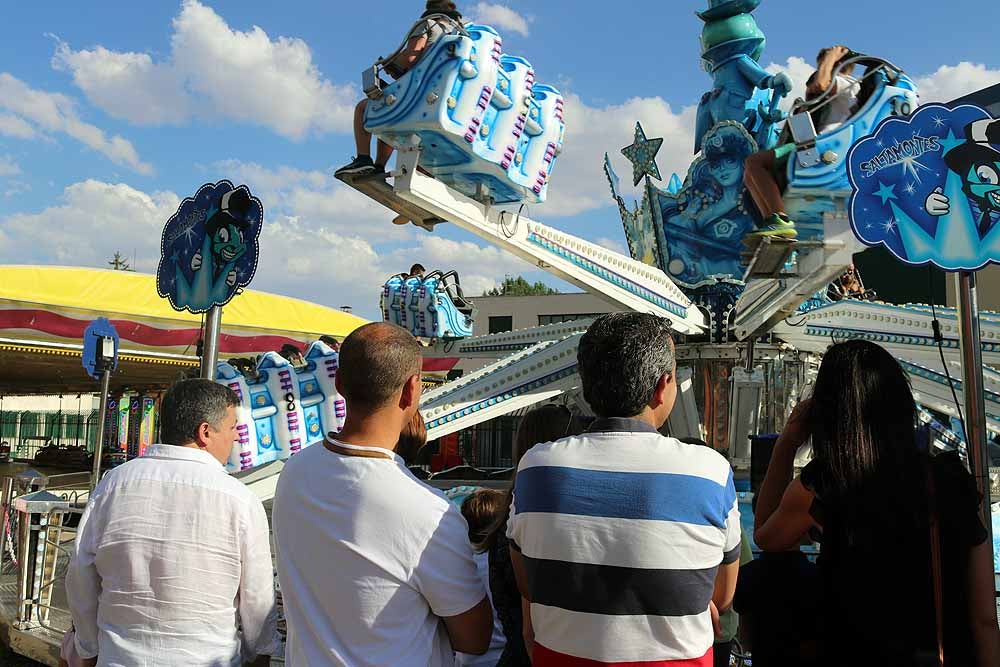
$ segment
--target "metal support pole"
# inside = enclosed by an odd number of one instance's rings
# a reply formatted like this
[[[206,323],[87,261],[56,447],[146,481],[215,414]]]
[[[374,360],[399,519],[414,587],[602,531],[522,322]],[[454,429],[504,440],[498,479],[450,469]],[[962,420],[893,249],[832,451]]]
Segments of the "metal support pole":
[[[987,544],[993,545],[989,469],[989,463],[983,383],[983,371],[976,276],[975,272],[959,272],[956,276],[956,292],[958,304],[958,319],[961,347],[964,406],[965,433],[970,471],[976,482],[982,498],[981,515],[987,534]],[[988,576],[994,572],[990,566]],[[997,621],[994,616],[994,628]]]
[[[100,472],[103,449],[103,441],[105,434],[110,377],[111,373],[110,369],[105,369],[102,374],[101,383],[101,391],[99,407],[99,417],[97,437],[95,440],[93,470],[90,483],[90,490],[92,493],[100,479]]]
[[[982,514],[987,530],[991,531],[989,465],[983,381],[983,371],[976,276],[974,272],[959,272],[956,277],[957,296],[959,307],[958,320],[960,333],[963,381],[965,431],[970,469],[983,499]]]
[[[200,372],[200,377],[206,379],[213,380],[215,375],[215,367],[218,360],[218,345],[221,326],[222,308],[219,306],[213,306],[208,312],[206,319],[205,334],[202,361]]]
[[[755,347],[756,341],[755,337],[752,336],[747,339],[747,346],[746,350],[747,354],[745,369],[748,373],[752,373],[755,365]]]

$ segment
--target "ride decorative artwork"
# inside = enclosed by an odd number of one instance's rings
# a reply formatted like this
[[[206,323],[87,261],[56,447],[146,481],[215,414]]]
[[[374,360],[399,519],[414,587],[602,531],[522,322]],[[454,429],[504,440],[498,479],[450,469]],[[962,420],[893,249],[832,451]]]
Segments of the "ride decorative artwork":
[[[883,245],[902,262],[917,265],[931,263],[947,271],[972,271],[991,263],[1000,263],[1000,154],[1000,122],[978,107],[964,104],[953,109],[938,103],[921,106],[909,119],[891,118],[882,122],[871,136],[857,143],[849,154],[849,177],[853,192],[850,207],[851,224],[857,237],[868,246]]]
[[[792,81],[786,73],[770,74],[758,64],[766,43],[766,38],[751,14],[760,4],[762,0],[709,0],[709,9],[697,14],[705,23],[701,37],[703,64],[713,79],[714,87],[702,97],[697,114],[694,152],[700,151],[706,134],[721,121],[737,121],[744,125],[762,148],[770,148],[776,142],[778,130],[775,125],[786,117],[779,107],[779,103],[792,89]]]
[[[176,213],[167,220],[161,239],[161,257],[157,271],[157,288],[159,296],[168,299],[174,309],[202,313],[215,306],[222,306],[229,302],[238,291],[250,283],[256,271],[259,252],[258,240],[263,220],[263,206],[244,184],[236,188],[228,179],[202,185],[195,195],[182,201]]]
[[[709,0],[709,8],[697,15],[704,21],[701,57],[714,85],[700,100],[696,125],[696,153],[700,153],[689,168],[683,184],[675,173],[665,190],[654,186],[650,177],[659,178],[659,171],[654,160],[659,139],[647,139],[643,128],[637,122],[635,142],[621,152],[631,161],[635,186],[646,176],[641,203],[630,211],[619,189],[619,179],[606,155],[605,170],[622,217],[632,257],[662,269],[694,299],[700,289],[721,279],[742,279],[741,240],[754,229],[757,214],[743,186],[744,162],[753,153],[774,146],[778,136],[777,124],[786,116],[777,106],[791,89],[791,80],[785,73],[770,74],[758,65],[766,40],[751,13],[762,0]]]

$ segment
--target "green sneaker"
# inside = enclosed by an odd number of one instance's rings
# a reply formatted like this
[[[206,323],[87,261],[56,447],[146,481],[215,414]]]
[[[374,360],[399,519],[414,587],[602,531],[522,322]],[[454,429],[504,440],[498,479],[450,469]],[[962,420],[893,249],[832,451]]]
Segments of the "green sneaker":
[[[778,237],[793,238],[797,236],[794,222],[781,214],[775,214],[765,221],[765,225],[747,235],[753,237],[758,237],[773,236]]]

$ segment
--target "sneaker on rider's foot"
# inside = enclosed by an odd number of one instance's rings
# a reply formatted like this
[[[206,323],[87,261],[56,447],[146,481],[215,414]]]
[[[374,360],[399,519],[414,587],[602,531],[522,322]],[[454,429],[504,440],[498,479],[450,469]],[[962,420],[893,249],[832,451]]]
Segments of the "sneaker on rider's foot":
[[[350,163],[336,170],[335,175],[337,177],[345,175],[357,175],[375,173],[375,166],[371,157],[366,155],[359,155]]]
[[[766,220],[764,225],[748,235],[758,237],[772,236],[777,237],[793,238],[797,236],[794,222],[781,214],[775,214]]]

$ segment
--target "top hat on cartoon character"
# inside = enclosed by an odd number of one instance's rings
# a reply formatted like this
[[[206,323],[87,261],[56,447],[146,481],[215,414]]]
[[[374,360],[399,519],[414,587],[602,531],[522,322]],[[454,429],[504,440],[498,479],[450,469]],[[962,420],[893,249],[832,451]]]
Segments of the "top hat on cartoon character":
[[[766,38],[756,23],[751,12],[759,6],[761,0],[709,0],[709,9],[697,14],[705,23],[701,36],[702,50],[702,58],[710,70],[735,56],[745,55],[757,61],[765,48]]]
[[[1000,120],[990,119],[982,119],[968,124],[965,128],[966,141],[948,150],[944,155],[944,161],[950,169],[963,179],[963,191],[982,208],[996,210],[1000,210],[1000,151],[995,147],[1000,145]]]

